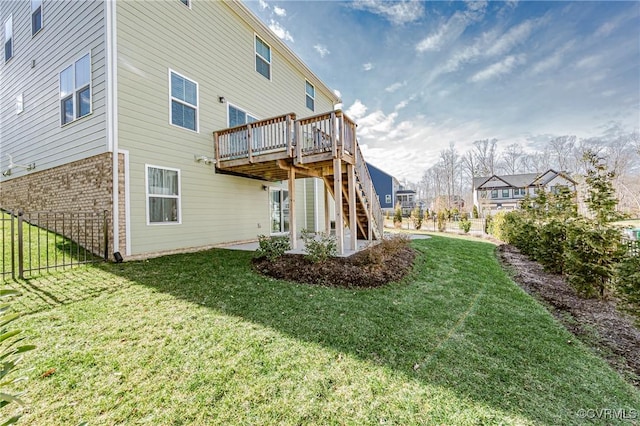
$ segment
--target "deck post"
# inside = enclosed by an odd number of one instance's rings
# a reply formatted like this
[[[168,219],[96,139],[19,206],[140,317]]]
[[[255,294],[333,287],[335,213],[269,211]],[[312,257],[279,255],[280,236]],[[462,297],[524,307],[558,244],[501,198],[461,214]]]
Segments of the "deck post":
[[[349,226],[351,235],[350,242],[350,249],[356,252],[357,248],[357,233],[356,200],[355,169],[352,164],[347,164],[348,184],[348,194],[349,216]]]
[[[253,143],[252,138],[251,124],[247,124],[247,137],[246,137],[248,153],[248,157],[249,163],[253,163],[253,159],[252,146]]]
[[[337,242],[338,254],[344,254],[344,227],[343,208],[342,201],[343,197],[342,190],[342,169],[341,159],[337,158],[333,160],[334,186],[335,216],[335,233]]]
[[[325,231],[327,235],[330,235],[331,231],[330,210],[329,206],[330,202],[330,196],[328,187],[325,185],[323,185],[324,193],[324,202],[325,224]]]
[[[291,167],[289,170],[289,179],[288,183],[289,199],[289,225],[290,239],[291,249],[295,250],[297,247],[297,240],[296,217],[296,208],[295,173],[295,168]]]

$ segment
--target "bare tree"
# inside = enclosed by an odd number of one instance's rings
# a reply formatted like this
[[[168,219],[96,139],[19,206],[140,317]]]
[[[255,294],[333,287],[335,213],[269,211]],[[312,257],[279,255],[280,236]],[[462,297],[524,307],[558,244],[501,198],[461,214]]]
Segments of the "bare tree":
[[[501,155],[501,168],[504,174],[511,175],[520,173],[523,169],[523,160],[525,156],[522,146],[518,144],[514,143],[507,146]]]
[[[557,171],[568,171],[571,164],[570,159],[574,157],[573,153],[576,146],[577,136],[561,136],[553,139],[548,142],[548,149],[552,154],[555,165],[558,169]]]
[[[475,141],[473,144],[472,152],[475,157],[479,172],[481,176],[489,176],[496,173],[497,147],[497,139],[486,139]]]

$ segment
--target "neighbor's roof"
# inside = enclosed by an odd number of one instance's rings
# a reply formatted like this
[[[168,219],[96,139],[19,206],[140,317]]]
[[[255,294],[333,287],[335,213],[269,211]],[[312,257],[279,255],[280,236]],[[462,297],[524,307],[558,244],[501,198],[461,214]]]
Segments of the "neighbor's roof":
[[[569,176],[563,172],[557,172],[552,169],[550,169],[545,172],[540,174],[534,173],[507,175],[494,175],[486,177],[473,177],[473,188],[477,190],[480,186],[486,189],[494,188],[490,185],[485,186],[483,185],[493,178],[496,178],[504,182],[511,187],[517,188],[521,188],[533,186],[545,185],[555,178],[560,176],[575,184],[577,183]],[[495,187],[499,188],[502,186],[497,186]]]

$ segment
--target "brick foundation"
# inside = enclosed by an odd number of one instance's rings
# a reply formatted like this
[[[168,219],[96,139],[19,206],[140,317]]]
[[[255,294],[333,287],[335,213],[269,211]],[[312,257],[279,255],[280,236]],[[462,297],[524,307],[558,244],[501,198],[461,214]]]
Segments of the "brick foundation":
[[[54,168],[30,173],[24,176],[18,177],[0,182],[0,208],[11,211],[22,211],[30,213],[42,211],[53,212],[87,212],[100,213],[106,211],[109,223],[109,253],[116,251],[124,251],[125,233],[124,181],[124,157],[119,154],[119,230],[120,248],[113,248],[112,221],[112,153],[105,153]]]

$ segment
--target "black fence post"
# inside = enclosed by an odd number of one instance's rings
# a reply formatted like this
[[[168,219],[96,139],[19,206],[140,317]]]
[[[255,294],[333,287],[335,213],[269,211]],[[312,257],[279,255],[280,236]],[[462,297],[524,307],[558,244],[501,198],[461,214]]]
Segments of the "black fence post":
[[[11,228],[11,239],[10,248],[11,252],[10,256],[11,260],[11,270],[12,280],[16,279],[15,269],[16,271],[15,254],[15,229],[14,218],[15,216],[13,212],[10,212]]]
[[[18,228],[17,232],[18,240],[18,275],[19,279],[24,279],[24,250],[23,227],[23,212],[19,210],[17,215],[18,223]]]
[[[108,259],[108,255],[109,251],[108,248],[108,230],[107,215],[108,211],[104,209],[103,214],[103,221],[104,253],[104,260],[107,261]]]

